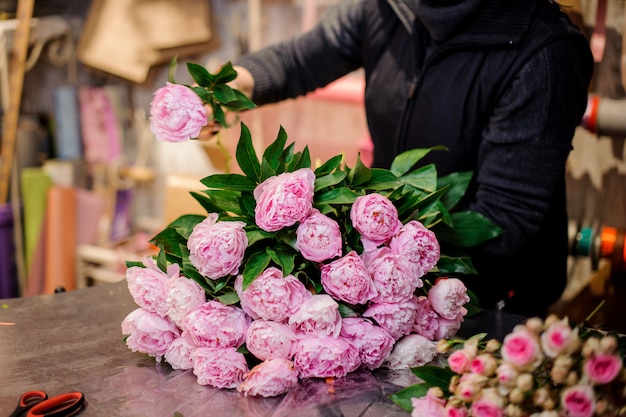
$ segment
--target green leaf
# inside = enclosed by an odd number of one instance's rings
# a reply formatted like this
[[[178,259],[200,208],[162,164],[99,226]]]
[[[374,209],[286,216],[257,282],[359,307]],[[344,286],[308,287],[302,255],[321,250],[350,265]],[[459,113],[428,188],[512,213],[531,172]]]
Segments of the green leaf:
[[[243,173],[250,179],[256,182],[260,182],[261,167],[252,142],[250,132],[247,126],[242,121],[241,126],[241,132],[238,144],[236,150],[236,160]]]
[[[400,179],[403,183],[428,192],[436,191],[438,185],[437,178],[437,171],[434,164],[429,164],[400,177]]]
[[[332,189],[326,192],[323,192],[315,196],[314,201],[314,205],[333,204],[352,204],[356,198],[363,194],[359,194],[346,187],[342,187],[340,188]]]
[[[389,396],[392,401],[405,410],[409,412],[413,411],[412,398],[420,398],[426,395],[427,392],[430,387],[427,383],[419,383],[407,387]]]
[[[245,266],[243,273],[243,280],[242,289],[245,290],[254,280],[258,276],[269,266],[271,259],[270,255],[266,251],[265,249],[261,249],[251,254]]]
[[[330,174],[319,177],[316,178],[315,182],[314,191],[317,192],[322,189],[336,185],[342,182],[346,177],[347,173],[344,171],[338,171]]]
[[[415,166],[415,164],[430,152],[434,150],[447,150],[446,146],[437,146],[429,148],[417,148],[406,151],[396,156],[392,162],[391,166],[390,171],[397,176],[401,176],[405,174]]]
[[[337,169],[340,165],[343,159],[343,155],[336,155],[328,160],[320,166],[314,170],[316,176],[323,176],[329,174]]]
[[[126,260],[125,263],[126,268],[136,267],[140,267],[145,268],[145,266],[143,263],[143,262],[138,261],[134,261]]]
[[[222,103],[223,107],[231,111],[237,112],[245,110],[253,109],[257,107],[257,105],[251,101],[248,97],[238,90],[234,89],[233,92],[235,96],[235,100],[231,101],[227,103]]]
[[[283,244],[284,245],[279,245],[274,248],[267,247],[266,250],[270,257],[281,269],[284,276],[290,275],[294,269],[296,253],[289,247]]]
[[[489,220],[481,214],[473,211],[465,211],[461,212],[451,213],[453,228],[444,224],[439,224],[432,229],[439,238],[460,247],[474,247],[488,240],[496,237],[502,233],[502,229],[495,225]]]
[[[456,374],[448,367],[443,367],[432,365],[425,365],[417,367],[411,368],[412,373],[430,386],[438,387],[442,389],[444,393],[449,393],[449,387],[451,378]]]
[[[238,294],[234,291],[217,296],[219,297],[215,297],[223,304],[228,305],[233,305],[240,301],[239,298]]]
[[[250,247],[256,243],[262,240],[267,239],[274,237],[274,234],[263,230],[258,228],[253,229],[246,232],[248,243],[248,247]]]
[[[271,167],[273,171],[276,171],[279,166],[281,159],[287,139],[287,135],[283,127],[279,126],[279,131],[276,138],[265,150],[263,154],[263,161],[266,161],[269,167]]]
[[[207,196],[214,206],[220,209],[219,214],[232,213],[240,215],[244,214],[240,204],[239,203],[239,199],[240,193],[235,191],[225,190],[215,190],[204,190],[203,193]]]
[[[342,303],[338,303],[338,309],[340,314],[342,318],[354,317],[358,317],[358,315],[355,311],[355,310]]]
[[[213,119],[217,121],[220,126],[224,127],[228,127],[228,124],[226,120],[226,116],[222,108],[217,101],[212,101],[211,105],[212,109],[212,115]]]
[[[441,275],[460,274],[471,275],[478,274],[469,256],[459,257],[454,257],[442,254],[438,260],[437,267]]]
[[[160,270],[165,273],[167,273],[167,264],[166,253],[164,250],[160,250],[158,255],[157,258],[157,265]]]
[[[204,66],[194,63],[188,61],[187,68],[189,73],[194,80],[199,86],[207,88],[212,89],[215,82],[214,78]]]
[[[229,86],[225,84],[219,84],[214,87],[213,93],[216,100],[223,104],[235,101],[237,98],[233,89]]]
[[[361,184],[359,188],[375,191],[381,191],[394,189],[398,187],[402,186],[402,182],[398,177],[388,170],[376,168],[371,169],[372,177],[368,181],[363,184]]]
[[[438,178],[437,185],[439,188],[447,187],[447,192],[442,196],[441,200],[445,207],[449,210],[455,207],[457,204],[465,194],[472,177],[472,171],[466,172],[458,172],[449,174],[449,175]]]
[[[238,174],[214,174],[200,180],[202,184],[209,188],[216,189],[243,191],[253,191],[257,184],[256,182],[245,176]]]
[[[176,55],[170,62],[168,70],[168,74],[167,78],[168,82],[172,83],[176,83],[174,75],[175,75],[175,71],[177,67],[177,60]]]
[[[236,79],[238,73],[234,69],[231,62],[229,61],[220,67],[217,73],[213,75],[214,83],[219,84],[223,84],[227,83]]]
[[[358,157],[355,166],[350,172],[348,176],[348,182],[353,185],[356,186],[363,184],[369,181],[372,177],[372,170],[363,164],[359,155]]]

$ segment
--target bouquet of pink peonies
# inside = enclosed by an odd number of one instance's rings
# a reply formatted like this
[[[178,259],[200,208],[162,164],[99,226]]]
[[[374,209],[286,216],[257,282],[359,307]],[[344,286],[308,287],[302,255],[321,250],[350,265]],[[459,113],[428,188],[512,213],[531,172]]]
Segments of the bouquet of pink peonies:
[[[279,396],[304,378],[339,378],[361,367],[372,370],[380,367],[403,368],[426,364],[436,356],[436,339],[454,336],[468,311],[470,299],[465,285],[451,274],[476,272],[462,248],[476,245],[497,235],[500,230],[474,211],[451,212],[464,193],[471,174],[460,173],[438,178],[434,165],[412,170],[420,158],[436,149],[415,149],[398,156],[389,170],[368,168],[357,159],[355,167],[347,167],[339,155],[313,169],[307,147],[297,153],[282,128],[259,160],[247,127],[243,123],[235,157],[243,174],[215,174],[200,180],[207,189],[192,194],[208,215],[182,215],[150,240],[160,249],[158,256],[145,258],[142,263],[127,262],[128,289],[139,307],[123,320],[122,330],[129,348],[152,356],[178,370],[192,370],[199,384],[240,390],[244,395]],[[221,105],[231,109],[251,108],[248,101],[225,84],[236,76],[229,63],[214,75],[194,63],[187,66],[198,86],[177,85],[172,79],[155,93],[151,111],[152,130],[159,140],[179,141],[196,137],[212,116],[224,121]],[[205,110],[208,104],[214,109],[210,116]]]
[[[391,398],[399,405],[412,413],[412,417],[457,416],[491,417],[496,416],[581,417],[626,415],[626,370],[623,365],[626,348],[626,338],[613,333],[601,332],[571,325],[566,318],[560,319],[553,315],[543,321],[538,318],[529,319],[525,324],[516,326],[501,342],[494,340],[484,341],[485,334],[479,334],[465,341],[455,340],[439,340],[438,352],[448,354],[446,368],[427,365],[412,369],[413,373],[424,381],[394,394]]]

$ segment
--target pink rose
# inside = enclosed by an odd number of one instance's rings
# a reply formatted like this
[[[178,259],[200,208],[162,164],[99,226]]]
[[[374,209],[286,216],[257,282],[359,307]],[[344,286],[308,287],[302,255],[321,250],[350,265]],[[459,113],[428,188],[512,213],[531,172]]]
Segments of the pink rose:
[[[497,393],[494,388],[484,388],[476,400],[472,403],[471,410],[473,417],[504,417],[504,410],[506,403],[505,399],[499,395]]]
[[[365,319],[357,317],[348,317],[343,319],[341,331],[340,335],[354,344],[359,350],[359,356],[362,363],[366,368],[372,370],[378,368],[387,357],[393,348],[395,340],[382,328],[373,324],[369,321]]]
[[[282,358],[287,359],[291,358],[293,346],[296,340],[296,336],[293,330],[286,324],[277,322],[262,320],[254,320],[248,328],[246,338],[246,348],[256,357],[262,360],[278,358]]]
[[[186,337],[181,336],[173,340],[164,355],[165,360],[176,370],[188,370],[193,368],[193,364],[192,355],[196,347],[188,341]]]
[[[496,371],[497,365],[496,359],[490,354],[481,354],[476,357],[471,361],[470,368],[471,372],[489,376],[493,375]]]
[[[292,172],[283,173],[269,178],[256,187],[253,193],[256,200],[255,215],[255,221],[258,227],[269,232],[274,232],[302,221],[307,217],[312,207],[314,191],[315,175],[311,169],[303,168]]]
[[[255,396],[272,397],[277,396],[286,392],[297,385],[298,381],[298,373],[292,361],[281,358],[277,358],[267,360],[257,365],[249,372],[245,380],[236,388],[246,396]]]
[[[329,217],[321,213],[316,209],[312,209],[308,216],[298,225],[296,232],[296,241],[295,245],[305,259],[316,262],[322,262],[342,255],[342,235],[338,223]]]
[[[424,365],[432,361],[437,356],[436,343],[428,339],[421,335],[415,334],[410,334],[397,341],[391,353],[382,365],[390,369],[399,369],[415,367]]]
[[[370,272],[377,294],[371,300],[376,303],[390,303],[407,301],[412,298],[416,287],[412,272],[413,268],[406,258],[402,256],[393,254],[388,247],[382,247],[373,250],[364,255],[365,264]],[[421,286],[422,283],[420,279],[417,285]]]
[[[305,334],[327,335],[336,337],[340,334],[342,319],[339,310],[339,305],[333,298],[326,294],[315,294],[303,302],[299,309],[292,315],[289,318],[288,322],[290,326],[298,332]]]
[[[147,256],[142,259],[145,267],[133,266],[126,269],[126,277],[129,291],[135,302],[139,306],[151,312],[157,313],[161,316],[166,317],[168,308],[166,302],[168,281],[170,277],[179,276],[179,268],[178,264],[169,265],[167,274],[160,270],[153,259]]]
[[[518,328],[505,336],[501,349],[502,356],[504,360],[519,368],[528,369],[534,369],[542,357],[542,355],[538,341],[534,335],[524,328]]]
[[[191,89],[183,85],[167,82],[165,87],[157,89],[154,93],[150,109],[150,129],[159,141],[172,142],[181,142],[198,137],[203,126],[207,125],[207,115],[206,110],[202,101]]]
[[[188,336],[190,341],[198,346],[218,348],[233,347],[238,347],[245,341],[245,337],[250,320],[240,308],[233,306],[225,305],[218,301],[213,300],[204,303],[191,310],[184,318],[182,327]]]
[[[138,308],[127,315],[122,322],[121,326],[123,335],[129,335],[126,339],[126,343],[129,349],[134,352],[141,352],[149,355],[155,357],[157,361],[160,361],[172,342],[180,335],[180,330],[168,319],[142,308]]]
[[[351,208],[350,217],[352,224],[361,235],[361,240],[366,252],[372,250],[381,244],[387,241],[396,234],[402,225],[398,217],[398,213],[397,209],[389,199],[378,193],[373,193],[357,197]]]
[[[305,337],[299,340],[296,345],[294,357],[294,364],[299,373],[302,378],[311,378],[342,377],[355,370],[360,366],[359,351],[357,347],[349,341],[341,337],[321,336],[314,334]]]
[[[469,402],[474,400],[480,393],[486,383],[488,378],[483,375],[479,374],[471,373],[464,373],[461,377],[457,386],[453,393],[465,402]]]
[[[507,387],[514,387],[516,384],[517,378],[519,375],[519,371],[510,364],[506,362],[503,362],[497,367],[496,372],[499,383]]]
[[[353,305],[366,303],[374,297],[377,293],[369,273],[365,266],[361,257],[360,258],[354,250],[342,257],[330,263],[321,266],[321,282],[326,292],[337,299]]]
[[[606,384],[614,380],[619,374],[622,368],[622,360],[618,355],[604,354],[597,354],[586,359],[584,365],[584,371],[593,384]]]
[[[363,316],[372,318],[377,324],[383,328],[396,340],[403,336],[411,333],[415,322],[417,318],[417,297],[414,297],[410,300],[398,303],[384,303],[372,304],[363,314]]]
[[[567,321],[567,318],[553,323],[542,333],[540,339],[543,350],[548,357],[554,358],[561,353],[568,353],[570,349],[575,348],[578,344],[578,330],[571,328]]]
[[[242,353],[237,352],[234,347],[225,348],[197,347],[192,355],[193,365],[193,373],[196,375],[198,384],[203,385],[209,385],[218,388],[236,388],[244,380],[245,376],[249,371],[245,357]]]
[[[454,320],[460,319],[467,314],[467,309],[463,306],[471,300],[467,293],[467,289],[463,282],[456,278],[447,278],[443,277],[437,279],[434,286],[428,291],[428,297],[434,310],[443,317],[447,319]]]
[[[474,356],[469,350],[463,349],[459,349],[451,353],[448,358],[448,365],[452,371],[458,374],[462,374],[469,371],[471,362],[474,358]]]
[[[564,389],[561,394],[561,405],[566,412],[568,417],[590,417],[594,415],[596,406],[595,402],[594,391],[592,387],[588,385],[575,385]]]
[[[243,260],[248,243],[246,232],[244,231],[245,223],[238,221],[216,221],[217,217],[216,213],[212,213],[204,220],[195,226],[188,239],[189,259],[202,275],[214,280],[229,275],[236,275]]]
[[[402,226],[396,235],[391,238],[390,247],[394,253],[405,256],[410,262],[421,266],[421,275],[431,270],[437,263],[440,257],[440,247],[435,234],[421,223],[415,220],[412,220]]]
[[[181,327],[185,314],[206,301],[206,294],[203,288],[195,281],[189,278],[182,276],[178,276],[170,279],[168,283],[166,300],[167,310],[167,314],[172,321]]]
[[[236,278],[235,283],[235,288],[240,299],[243,310],[254,319],[260,319],[276,321],[284,321],[299,309],[303,302],[312,295],[300,281],[291,274],[284,278],[281,270],[275,267],[269,267],[264,271],[248,286],[246,290],[242,290],[243,278],[241,275]]]
[[[445,407],[446,401],[442,398],[436,397],[430,389],[424,397],[412,398],[411,401],[413,408],[411,413],[411,417],[449,417]]]

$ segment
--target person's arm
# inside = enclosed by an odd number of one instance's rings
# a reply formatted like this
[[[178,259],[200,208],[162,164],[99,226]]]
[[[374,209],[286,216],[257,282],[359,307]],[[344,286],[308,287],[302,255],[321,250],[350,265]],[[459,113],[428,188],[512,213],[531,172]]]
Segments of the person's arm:
[[[573,44],[565,42],[555,42],[540,52],[524,66],[499,101],[484,132],[484,138],[479,151],[476,174],[477,188],[476,198],[468,207],[483,214],[504,229],[505,233],[497,239],[487,242],[482,249],[485,254],[506,255],[515,252],[530,237],[536,234],[543,220],[558,183],[563,179],[575,129],[584,113],[591,68]]]

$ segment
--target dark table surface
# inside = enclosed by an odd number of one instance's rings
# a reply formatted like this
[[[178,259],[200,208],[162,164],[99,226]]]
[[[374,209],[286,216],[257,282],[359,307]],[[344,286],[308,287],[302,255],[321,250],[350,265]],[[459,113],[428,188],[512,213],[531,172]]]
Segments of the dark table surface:
[[[272,398],[244,397],[235,390],[224,390],[198,385],[192,371],[174,371],[167,365],[156,365],[153,358],[129,350],[122,339],[121,322],[128,313],[137,308],[128,292],[126,281],[57,294],[0,300],[0,417],[11,414],[22,392],[35,389],[45,390],[51,396],[70,391],[84,392],[88,406],[80,416],[129,417],[137,416],[172,417],[176,411],[185,417],[204,416],[216,411],[220,417],[242,416],[261,417],[297,416],[308,417],[386,417],[411,415],[387,399],[389,395],[416,381],[409,371],[392,371],[381,369],[372,372],[358,371],[336,381],[332,389],[322,380],[304,380],[296,388],[281,396]],[[480,332],[487,332],[490,337],[502,338],[516,324],[523,321],[523,317],[490,311],[486,311],[465,321],[459,335],[465,338]]]

